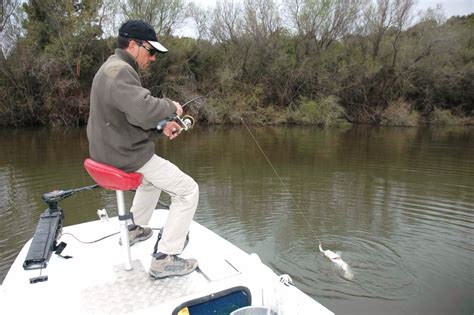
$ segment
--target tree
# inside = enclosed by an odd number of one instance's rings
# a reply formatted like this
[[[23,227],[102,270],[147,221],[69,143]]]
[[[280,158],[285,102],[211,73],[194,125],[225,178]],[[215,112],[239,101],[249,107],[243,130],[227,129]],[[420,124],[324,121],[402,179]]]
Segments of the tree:
[[[410,25],[412,16],[412,11],[414,7],[414,0],[377,0],[376,3],[371,3],[367,8],[364,15],[367,34],[368,38],[372,45],[372,57],[375,61],[379,56],[380,50],[384,39],[389,31],[393,37],[391,42],[392,50],[392,66],[395,66],[399,49],[402,32]]]
[[[21,33],[21,29],[22,13],[20,9],[21,0],[0,0],[0,41],[1,45],[0,49],[2,50],[3,56],[7,55],[16,40]]]
[[[26,15],[23,25],[26,34],[16,42],[15,51],[7,62],[10,66],[12,76],[17,85],[15,90],[21,90],[21,95],[17,93],[9,95],[9,104],[18,103],[19,110],[18,114],[24,122],[33,123],[43,123],[71,125],[82,123],[87,114],[88,94],[83,91],[87,90],[91,80],[91,73],[95,71],[95,66],[92,61],[92,53],[97,46],[92,46],[91,42],[97,39],[100,34],[100,21],[96,12],[102,3],[91,0],[84,0],[79,3],[65,0],[60,1],[48,0],[31,0],[22,7]]]
[[[280,29],[281,23],[278,8],[274,0],[245,0],[245,11],[244,26],[246,33],[253,37],[256,43],[256,44],[265,45],[270,38]]]
[[[188,12],[189,16],[193,21],[197,30],[198,39],[203,39],[210,38],[210,29],[209,31],[210,26],[208,22],[211,18],[211,12],[200,7],[195,3],[193,2],[188,5]]]
[[[124,0],[122,3],[122,9],[123,13],[127,19],[140,19],[145,21],[154,27],[158,36],[170,36],[175,28],[181,24],[187,16],[185,8],[185,0]]]
[[[214,17],[211,23],[210,31],[211,35],[211,39],[219,43],[226,43],[230,42],[237,43],[239,38],[243,35],[243,23],[242,10],[241,6],[232,0],[217,1],[214,13]]]
[[[245,31],[245,41],[240,40],[242,44],[247,43],[247,52],[245,61],[243,67],[245,73],[250,82],[259,82],[261,77],[265,77],[270,72],[273,61],[279,53],[278,44],[278,33],[281,29],[280,19],[277,4],[272,0],[246,0],[244,5],[245,13],[243,21],[243,27]]]
[[[304,44],[305,49],[303,54],[308,55],[312,54],[314,49],[318,52],[321,49],[325,49],[335,41],[341,39],[352,31],[362,8],[363,0],[286,0],[286,6],[289,13],[291,24]]]
[[[52,0],[30,0],[28,4],[24,4],[23,7],[27,15],[25,23],[25,28],[28,34],[26,40],[38,51],[43,51],[59,59],[68,69],[72,77],[79,79],[81,66],[81,60],[85,50],[92,40],[98,37],[101,33],[100,24],[100,20],[97,13],[101,3],[93,0],[84,0],[80,2],[80,6],[74,6],[74,2],[65,0],[60,1]]]

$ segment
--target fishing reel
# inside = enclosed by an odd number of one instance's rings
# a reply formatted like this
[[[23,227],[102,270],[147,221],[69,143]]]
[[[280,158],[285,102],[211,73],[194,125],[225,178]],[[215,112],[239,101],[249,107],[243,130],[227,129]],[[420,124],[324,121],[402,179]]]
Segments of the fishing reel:
[[[176,114],[173,114],[159,123],[156,128],[160,132],[162,132],[168,122],[173,121],[177,123],[180,126],[181,130],[187,131],[191,129],[194,125],[195,124],[195,120],[192,116],[188,115],[182,116],[184,117],[180,117]]]
[[[195,119],[191,116],[190,115],[186,115],[182,117],[176,116],[177,117],[173,120],[178,123],[184,131],[187,131],[193,127],[195,123]]]
[[[157,132],[162,132],[168,122],[173,121],[177,123],[180,127],[181,128],[179,132],[183,130],[186,131],[190,130],[194,125],[195,124],[195,120],[192,116],[188,115],[182,116],[184,117],[180,117],[175,113],[158,123],[157,127],[155,128],[159,131]],[[193,103],[199,99],[204,98],[204,96],[199,96],[182,105],[183,109],[190,104]]]

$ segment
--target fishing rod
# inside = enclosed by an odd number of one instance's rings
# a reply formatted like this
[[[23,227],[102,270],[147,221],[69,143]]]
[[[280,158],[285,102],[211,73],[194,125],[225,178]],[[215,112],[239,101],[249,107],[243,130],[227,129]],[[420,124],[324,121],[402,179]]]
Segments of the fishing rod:
[[[181,128],[180,132],[182,130],[187,131],[191,129],[194,125],[195,124],[195,120],[192,116],[188,115],[186,115],[182,117],[178,116],[177,113],[173,113],[173,114],[169,116],[163,120],[159,122],[156,128],[159,132],[162,132],[167,123],[171,121],[174,121],[179,124]],[[199,99],[206,97],[204,96],[199,96],[185,103],[181,106],[183,110],[190,104],[198,100]]]
[[[192,103],[199,99],[204,98],[206,97],[204,96],[199,96],[197,97],[193,99],[192,99],[181,106],[183,109],[188,105],[191,103]]]
[[[249,133],[251,137],[272,169],[275,175],[279,181],[283,188],[286,193],[288,194],[295,205],[297,210],[303,217],[309,228],[314,235],[317,240],[318,240],[319,244],[321,244],[320,238],[318,236],[316,232],[310,224],[308,218],[305,213],[299,206],[295,199],[288,189],[279,175],[276,169],[273,165],[269,158],[260,145],[248,126],[241,116],[240,118],[241,120],[244,125]]]

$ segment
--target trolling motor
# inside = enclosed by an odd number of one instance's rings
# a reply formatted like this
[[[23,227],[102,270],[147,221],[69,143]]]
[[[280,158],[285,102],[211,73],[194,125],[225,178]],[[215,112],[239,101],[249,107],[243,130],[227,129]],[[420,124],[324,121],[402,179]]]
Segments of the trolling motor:
[[[64,216],[63,209],[57,206],[59,202],[71,196],[77,192],[85,190],[90,190],[100,186],[97,185],[93,185],[76,189],[66,190],[57,190],[43,194],[42,199],[48,206],[48,207],[41,215],[28,252],[22,267],[26,270],[40,269],[46,267],[53,251],[60,255],[66,244],[64,243],[57,244],[57,241],[60,237],[63,225]],[[41,282],[47,280],[47,276],[42,276],[30,279],[31,283]]]
[[[192,116],[188,115],[182,116],[184,117],[180,117],[175,113],[174,113],[163,120],[159,122],[156,128],[159,132],[162,132],[167,123],[171,121],[175,121],[179,126],[180,124],[181,130],[187,131],[191,129],[194,125],[195,124],[195,120]],[[203,96],[199,96],[189,101],[182,105],[183,110],[189,104],[194,102],[199,99],[205,97]]]

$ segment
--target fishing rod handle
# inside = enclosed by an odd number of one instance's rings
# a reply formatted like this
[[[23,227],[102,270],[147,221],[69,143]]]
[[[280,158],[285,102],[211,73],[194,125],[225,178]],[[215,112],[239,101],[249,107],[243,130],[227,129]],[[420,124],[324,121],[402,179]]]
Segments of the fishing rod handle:
[[[176,113],[174,113],[158,123],[156,127],[157,130],[161,132],[165,127],[168,122],[173,121],[178,117]]]
[[[156,128],[159,132],[163,131],[164,128],[168,122],[167,120],[163,120],[161,121],[160,121],[156,127]]]

